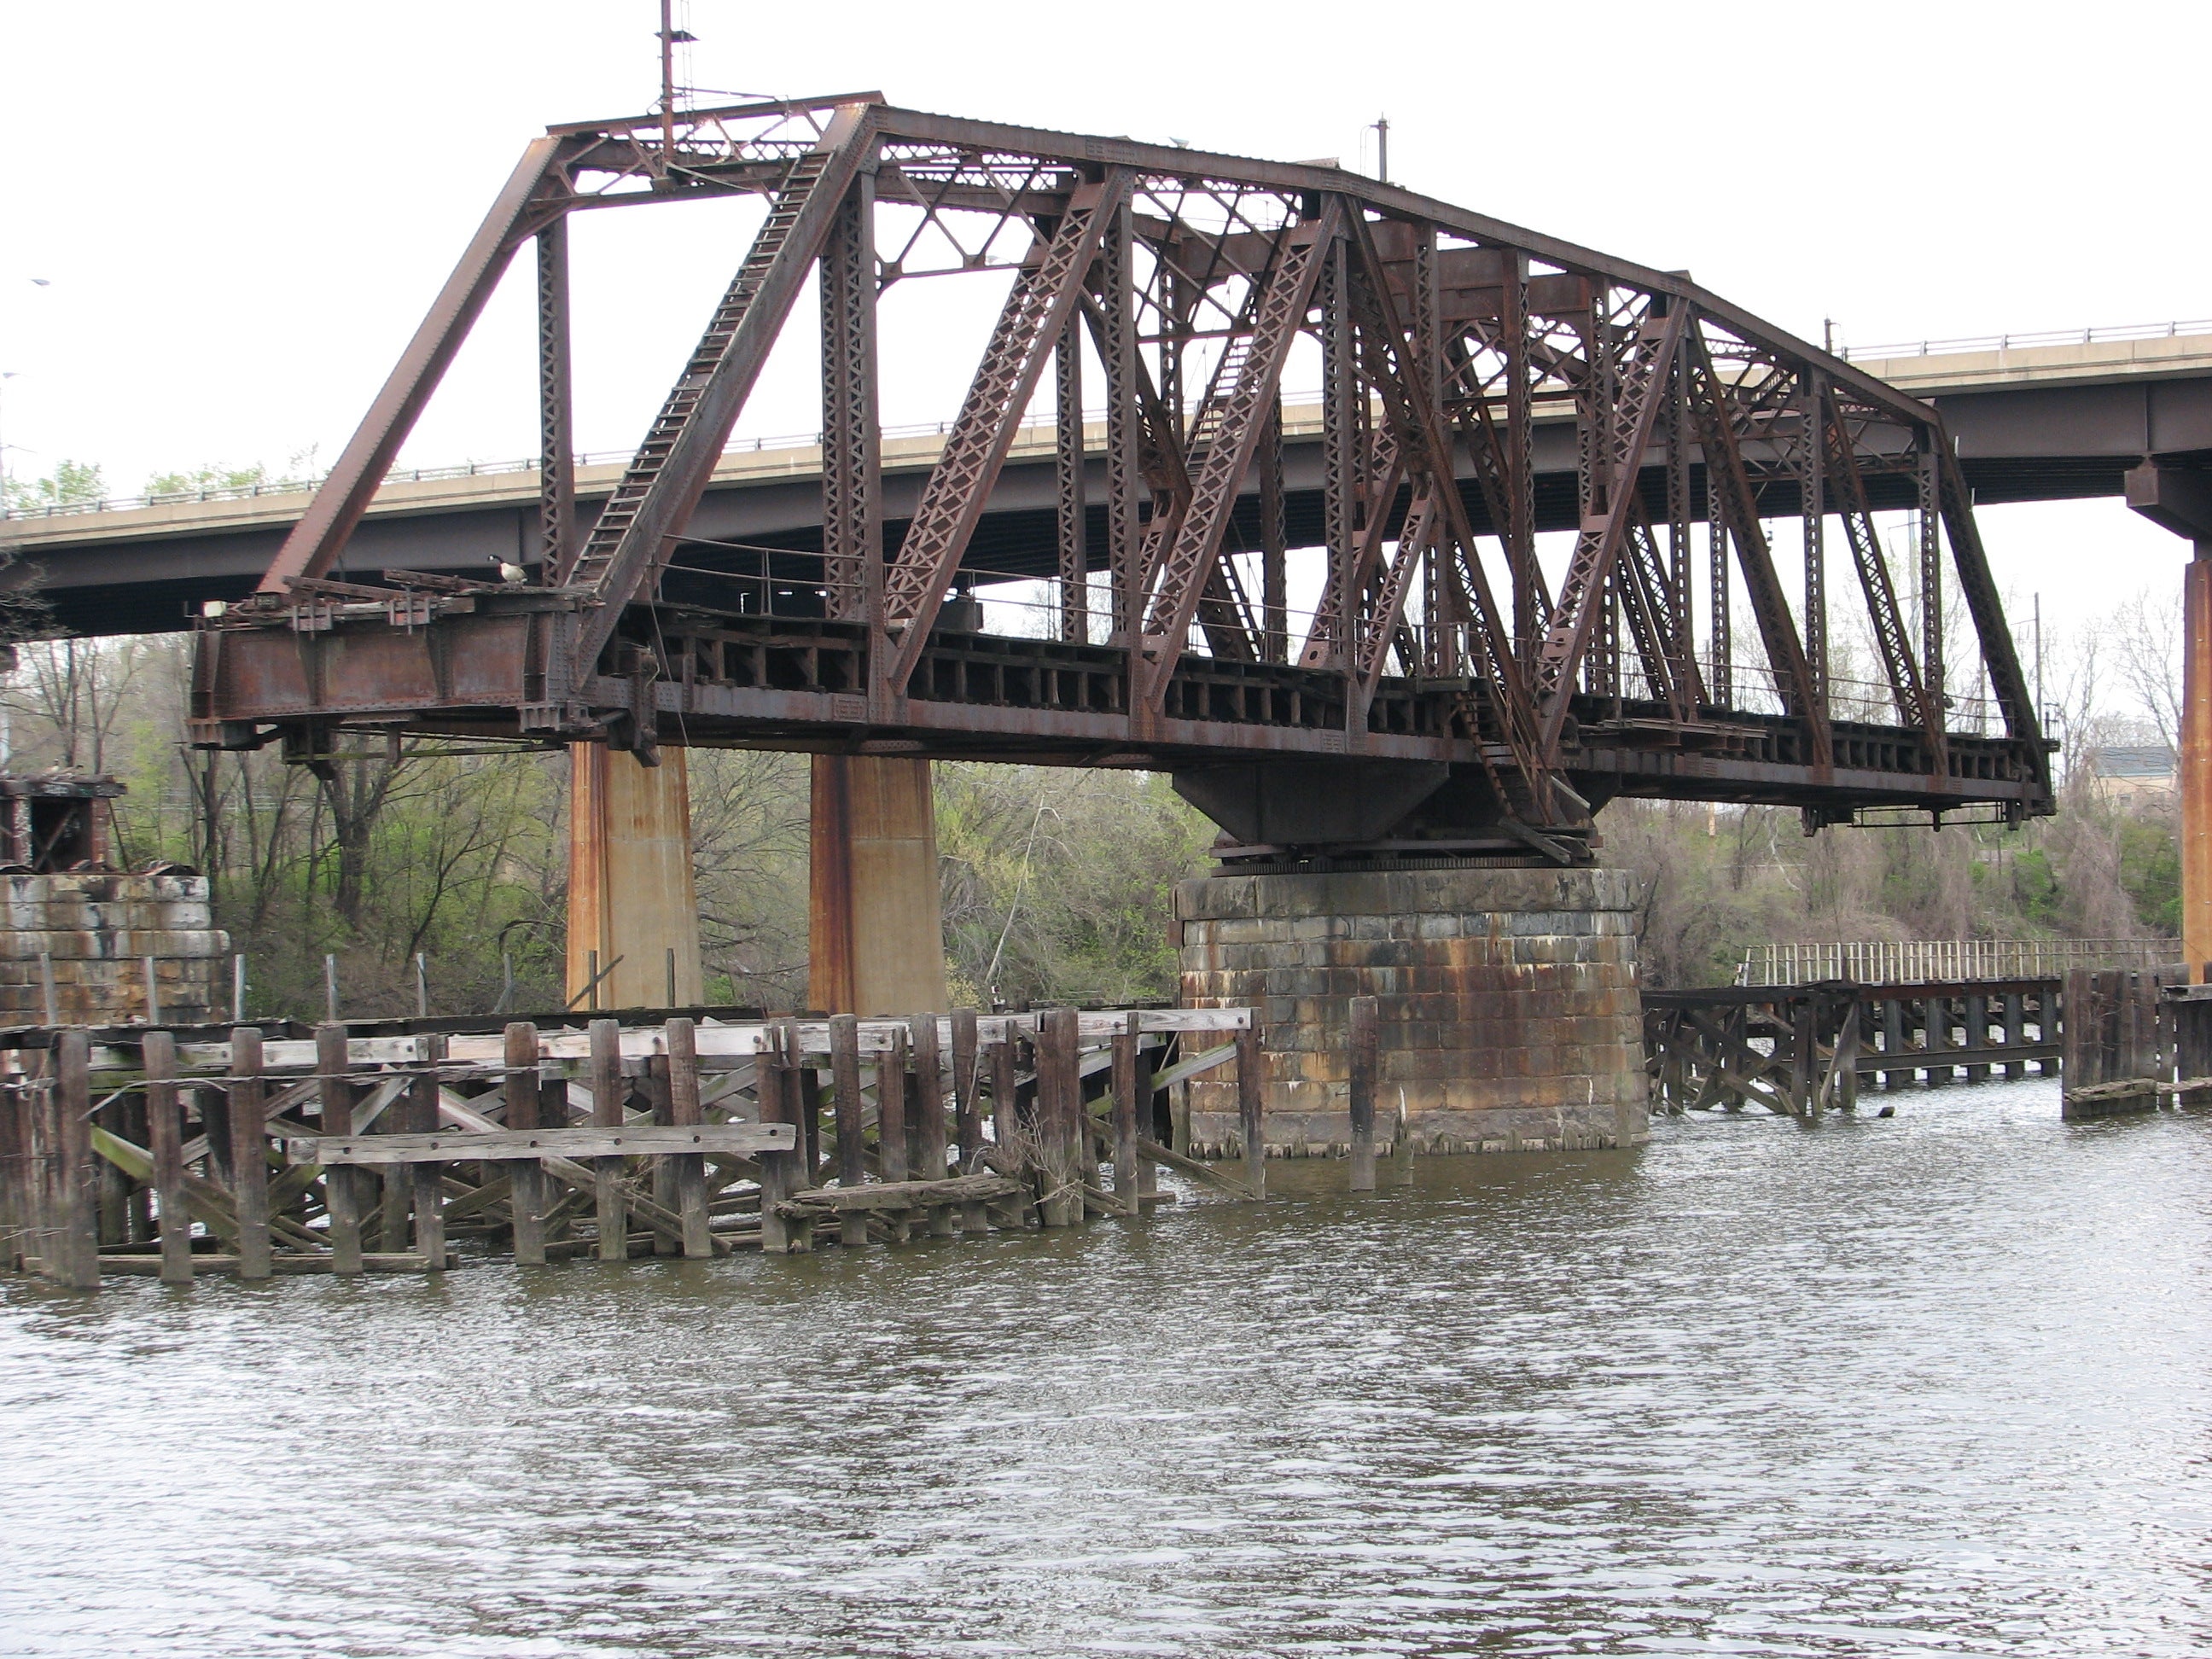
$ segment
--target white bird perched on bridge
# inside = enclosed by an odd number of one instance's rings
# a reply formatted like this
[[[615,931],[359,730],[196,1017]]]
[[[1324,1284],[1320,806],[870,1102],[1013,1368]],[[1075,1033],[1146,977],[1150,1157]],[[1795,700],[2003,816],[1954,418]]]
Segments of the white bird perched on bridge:
[[[501,580],[508,585],[524,585],[527,580],[527,572],[524,566],[501,559],[496,556],[490,556],[492,562],[495,563]]]

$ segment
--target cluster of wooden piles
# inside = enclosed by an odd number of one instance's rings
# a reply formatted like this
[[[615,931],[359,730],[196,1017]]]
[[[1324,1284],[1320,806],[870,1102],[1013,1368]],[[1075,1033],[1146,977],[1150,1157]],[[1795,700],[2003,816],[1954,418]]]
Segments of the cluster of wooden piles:
[[[2060,983],[2054,979],[1867,985],[1849,982],[1644,992],[1645,1050],[1656,1108],[1668,1111],[1759,1109],[1797,1116],[1853,1107],[1863,1085],[1893,1089],[2047,1074],[2058,1066],[2060,1055]]]
[[[2194,1105],[2212,1098],[2212,1092],[2186,1085],[2212,1074],[2212,1046],[2206,1040],[2212,1006],[2191,994],[2203,988],[2187,986],[2187,970],[2179,966],[2154,970],[2070,970],[2065,977],[2063,996],[2063,1115],[2086,1118],[2157,1109],[2162,1099],[2179,1097],[2182,1103]]]
[[[1036,1013],[721,1024],[679,1018],[650,1028],[594,1019],[583,1030],[516,1022],[496,1032],[356,1037],[336,1024],[295,1040],[242,1028],[205,1042],[164,1031],[30,1033],[0,1084],[0,1265],[88,1289],[107,1272],[193,1275],[439,1270],[455,1264],[457,1243],[531,1265],[572,1256],[719,1255],[743,1247],[799,1252],[830,1237],[846,1246],[1006,1227],[1078,1225],[1094,1214],[1139,1216],[1160,1201],[1154,1166],[1163,1163],[1243,1197],[1263,1190],[1255,1159],[1242,1183],[1178,1155],[1158,1139],[1158,1100],[1178,1081],[1233,1061],[1258,1146],[1260,1053],[1249,1010]]]

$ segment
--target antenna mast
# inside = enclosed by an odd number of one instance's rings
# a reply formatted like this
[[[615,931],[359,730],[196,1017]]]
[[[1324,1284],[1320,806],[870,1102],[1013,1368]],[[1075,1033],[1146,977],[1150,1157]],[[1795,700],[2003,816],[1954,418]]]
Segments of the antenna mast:
[[[675,25],[673,15],[673,0],[659,0],[660,114],[663,141],[662,161],[665,167],[673,149],[675,96],[674,49],[677,45],[695,43],[697,37]]]

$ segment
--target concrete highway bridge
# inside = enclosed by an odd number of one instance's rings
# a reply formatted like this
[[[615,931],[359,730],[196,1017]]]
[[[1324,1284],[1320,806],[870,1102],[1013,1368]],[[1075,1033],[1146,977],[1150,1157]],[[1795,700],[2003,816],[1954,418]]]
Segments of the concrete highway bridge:
[[[1850,353],[1847,361],[1941,412],[1978,505],[2124,495],[2127,472],[2155,457],[2170,467],[2212,470],[2212,320],[2064,333],[1918,343]],[[129,498],[9,515],[0,536],[36,577],[59,625],[82,633],[163,632],[187,628],[205,601],[246,598],[302,514],[309,490],[301,485]],[[538,460],[397,471],[379,488],[343,556],[347,574],[372,582],[393,566],[480,579],[495,562],[543,563]],[[738,566],[717,543],[818,556],[822,529],[820,435],[748,439],[719,458],[688,530],[701,539],[673,562]],[[1050,417],[1024,422],[994,483],[963,562],[977,576],[1056,576],[1057,432]],[[1322,409],[1317,392],[1283,399],[1285,531],[1293,546],[1317,545],[1322,536]],[[881,443],[885,532],[902,531],[944,449],[950,419],[915,430],[887,429]],[[1576,457],[1571,413],[1536,416],[1537,526],[1545,531],[1574,528]],[[580,456],[574,481],[579,510],[588,519],[619,483],[630,456]],[[1240,497],[1229,532],[1231,547],[1260,547],[1260,483],[1252,479]],[[1092,410],[1083,434],[1091,494],[1103,490],[1107,424]],[[1472,462],[1462,455],[1456,470],[1471,516],[1487,529]],[[1091,507],[1090,540],[1103,543],[1105,507]],[[1914,505],[1893,489],[1877,506]]]
[[[2045,744],[1973,520],[1974,502],[2118,494],[2187,529],[2212,441],[2212,335],[2053,341],[1852,362],[1800,341],[1691,282],[1347,173],[908,112],[867,94],[562,125],[531,145],[337,465],[314,494],[125,505],[7,524],[59,624],[94,632],[198,626],[191,731],[210,752],[275,744],[313,768],[374,737],[574,744],[571,986],[604,959],[632,962],[615,1001],[659,1001],[664,951],[681,1001],[698,983],[684,848],[684,747],[718,744],[814,753],[816,1004],[871,1013],[944,1006],[926,768],[940,757],[1162,769],[1224,829],[1223,866],[1255,881],[1328,882],[1325,907],[1385,902],[1346,878],[1530,863],[1567,878],[1590,862],[1594,811],[1619,795],[1785,804],[1821,824],[1963,815],[2017,820],[2053,810]],[[638,452],[612,465],[574,457],[566,228],[573,213],[726,194],[758,204],[757,236]],[[536,264],[541,450],[534,465],[392,477],[393,459],[495,284],[526,250]],[[964,393],[934,429],[886,433],[876,420],[877,295],[895,283],[982,272],[1011,284]],[[729,438],[799,292],[821,292],[822,434],[732,451]],[[1037,626],[988,632],[973,590],[1015,577],[1042,585]],[[1855,685],[1833,672],[1836,633],[1867,638],[1879,679]],[[1574,534],[1563,575],[1547,575],[1536,537]],[[1964,607],[1968,651],[1947,661],[1946,603]],[[1904,555],[1882,548],[1881,512],[1908,520]],[[1318,397],[1290,395],[1292,363],[1319,369]],[[1204,913],[1224,939],[1251,919]]]

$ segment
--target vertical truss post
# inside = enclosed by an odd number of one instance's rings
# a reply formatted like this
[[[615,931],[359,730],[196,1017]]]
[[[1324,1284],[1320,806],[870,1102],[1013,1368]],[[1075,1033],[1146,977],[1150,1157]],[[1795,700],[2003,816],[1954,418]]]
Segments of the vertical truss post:
[[[1603,611],[1600,631],[1590,654],[1591,670],[1590,690],[1618,701],[1624,692],[1620,671],[1621,611],[1621,574],[1617,565],[1615,570],[1606,578],[1601,590]]]
[[[1260,443],[1260,537],[1261,550],[1262,660],[1280,665],[1288,660],[1287,561],[1288,540],[1284,471],[1282,409],[1279,392],[1270,408]]]
[[[1834,447],[1828,459],[1832,504],[1858,574],[1871,630],[1900,720],[1922,726],[1929,742],[1929,763],[1931,769],[1943,770],[1944,736],[1942,722],[1934,717],[1913,653],[1909,627],[1896,602],[1894,585],[1883,556],[1847,420],[1832,387],[1825,404],[1828,440]]]
[[[1328,592],[1318,610],[1338,619],[1333,637],[1309,641],[1305,659],[1311,665],[1320,646],[1332,662],[1347,661],[1350,623],[1356,611],[1358,595],[1353,590],[1359,553],[1355,508],[1358,489],[1357,365],[1348,286],[1347,249],[1340,237],[1322,251],[1323,264],[1320,282],[1320,327],[1322,354],[1322,442],[1324,535],[1328,556]]]
[[[1124,200],[1106,215],[1100,239],[1095,340],[1105,380],[1109,555],[1112,588],[1112,633],[1115,641],[1126,645],[1133,640],[1141,617],[1144,574],[1140,568],[1142,534],[1138,507],[1144,486],[1139,451],[1141,424],[1134,307],[1133,246],[1130,207]]]
[[[1723,503],[1715,462],[1708,456],[1706,466],[1707,491],[1708,599],[1711,664],[1708,679],[1709,693],[1716,705],[1725,709],[1733,707],[1731,594],[1728,535]]]
[[[830,232],[877,143],[870,106],[842,105],[813,148],[788,159],[767,216],[658,415],[562,579],[592,591],[568,647],[574,672],[590,674],[632,599],[652,592],[672,542],[683,532],[801,289],[815,271]]]
[[[1917,498],[1918,578],[1923,639],[1923,679],[1933,720],[1940,726],[1946,724],[1948,702],[1945,686],[1946,673],[1941,542],[1940,457],[1935,447],[1935,434],[1923,432],[1918,444],[1915,474]]]
[[[1674,625],[1667,648],[1673,680],[1685,689],[1695,684],[1695,646],[1692,615],[1694,550],[1692,525],[1692,481],[1689,454],[1688,371],[1684,355],[1678,352],[1668,368],[1668,402],[1663,422],[1668,508],[1669,598]]]
[[[823,568],[828,616],[837,620],[879,622],[883,554],[879,487],[880,463],[876,323],[877,275],[873,237],[873,176],[864,171],[849,187],[831,222],[820,261],[823,455],[822,476]]]
[[[1055,349],[1056,499],[1060,639],[1080,644],[1088,639],[1088,555],[1086,532],[1085,460],[1080,330],[1072,317]]]
[[[1721,380],[1702,337],[1693,334],[1688,337],[1695,370],[1692,404],[1707,469],[1708,489],[1719,496],[1729,540],[1732,540],[1762,646],[1785,712],[1803,721],[1812,766],[1832,766],[1832,734],[1824,700],[1815,695],[1804,651],[1776,570],[1759,512],[1758,498],[1739,447],[1737,426],[1729,402],[1740,389]]]
[[[1433,418],[1439,429],[1449,433],[1449,426],[1443,413],[1444,362],[1441,337],[1441,296],[1439,292],[1435,226],[1426,223],[1417,228],[1413,246],[1410,319],[1416,370],[1413,391],[1433,413]]]
[[[569,289],[566,216],[549,222],[536,236],[540,456],[539,553],[545,580],[562,566],[574,543],[575,529]]]
[[[1577,415],[1577,526],[1589,526],[1598,513],[1596,473],[1609,410],[1607,314],[1607,291],[1601,283],[1577,322],[1583,345],[1585,371],[1574,398]],[[1601,577],[1595,594],[1584,596],[1583,605],[1596,605],[1601,619],[1583,662],[1583,687],[1593,694],[1609,690],[1607,657],[1613,634],[1611,584]]]
[[[1178,453],[1182,450],[1188,416],[1184,398],[1184,351],[1188,308],[1194,299],[1173,260],[1163,259],[1156,265],[1161,325],[1157,349],[1159,367],[1157,392],[1165,418],[1165,429]]]
[[[903,696],[951,585],[1042,375],[1047,358],[1060,343],[1087,283],[1103,225],[1128,198],[1132,175],[1116,167],[1097,181],[1078,184],[1050,234],[1041,233],[1012,289],[885,581],[885,626],[901,630],[891,647],[884,689],[885,696]]]
[[[1502,291],[1501,343],[1505,380],[1505,427],[1502,454],[1508,520],[1503,528],[1514,587],[1513,631],[1516,654],[1526,670],[1532,663],[1547,620],[1540,606],[1540,579],[1535,559],[1534,470],[1533,457],[1533,377],[1527,308],[1528,257],[1521,249],[1508,250]]]
[[[1804,652],[1814,692],[1824,714],[1830,707],[1827,613],[1825,587],[1825,460],[1826,376],[1815,368],[1805,371],[1800,386],[1802,420],[1799,471],[1804,563]]]
[[[1944,529],[1949,539],[1955,573],[1991,692],[1998,705],[2008,736],[2020,745],[2020,758],[2036,781],[2045,802],[2050,797],[2049,763],[2040,728],[2040,718],[2019,660],[1973,515],[1971,494],[1939,420],[1933,422],[1935,446],[1941,469],[1936,481]]]
[[[1617,626],[1618,608],[1609,602],[1622,576],[1623,550],[1632,535],[1645,530],[1638,485],[1642,459],[1650,447],[1668,391],[1667,372],[1680,350],[1689,310],[1679,301],[1662,314],[1656,309],[1624,332],[1615,387],[1595,402],[1607,412],[1604,427],[1584,438],[1589,502],[1538,661],[1536,690],[1542,702],[1541,739],[1546,752],[1554,751],[1563,730],[1577,674],[1600,651],[1598,641]],[[1591,691],[1613,695],[1617,685],[1617,658],[1592,674]]]
[[[1443,411],[1445,382],[1436,230],[1431,223],[1416,228],[1411,265],[1410,318],[1414,372],[1410,390],[1428,412],[1428,422],[1443,435],[1448,452],[1454,444],[1452,428]],[[1439,653],[1445,626],[1439,604],[1438,558],[1433,537],[1419,550],[1418,566],[1422,585],[1422,645],[1420,659],[1404,664],[1407,673],[1443,675]],[[1401,544],[1398,558],[1407,565],[1407,580],[1414,574],[1413,549]]]
[[[1239,485],[1250,471],[1261,431],[1279,398],[1282,368],[1312,306],[1320,276],[1341,241],[1342,205],[1334,195],[1325,198],[1317,217],[1285,229],[1264,277],[1255,284],[1249,312],[1249,334],[1231,344],[1217,367],[1192,439],[1194,461],[1188,503],[1161,541],[1157,583],[1132,668],[1132,711],[1147,718],[1160,712],[1202,597],[1217,583],[1236,599],[1221,558],[1221,544]],[[1248,659],[1255,653],[1243,603],[1237,600],[1237,618],[1208,628],[1216,655],[1232,647]]]
[[[256,592],[281,598],[289,593],[294,578],[322,576],[336,561],[382,483],[396,456],[525,237],[535,232],[533,222],[567,187],[556,165],[571,142],[548,136],[530,145],[367,414],[258,582]]]

